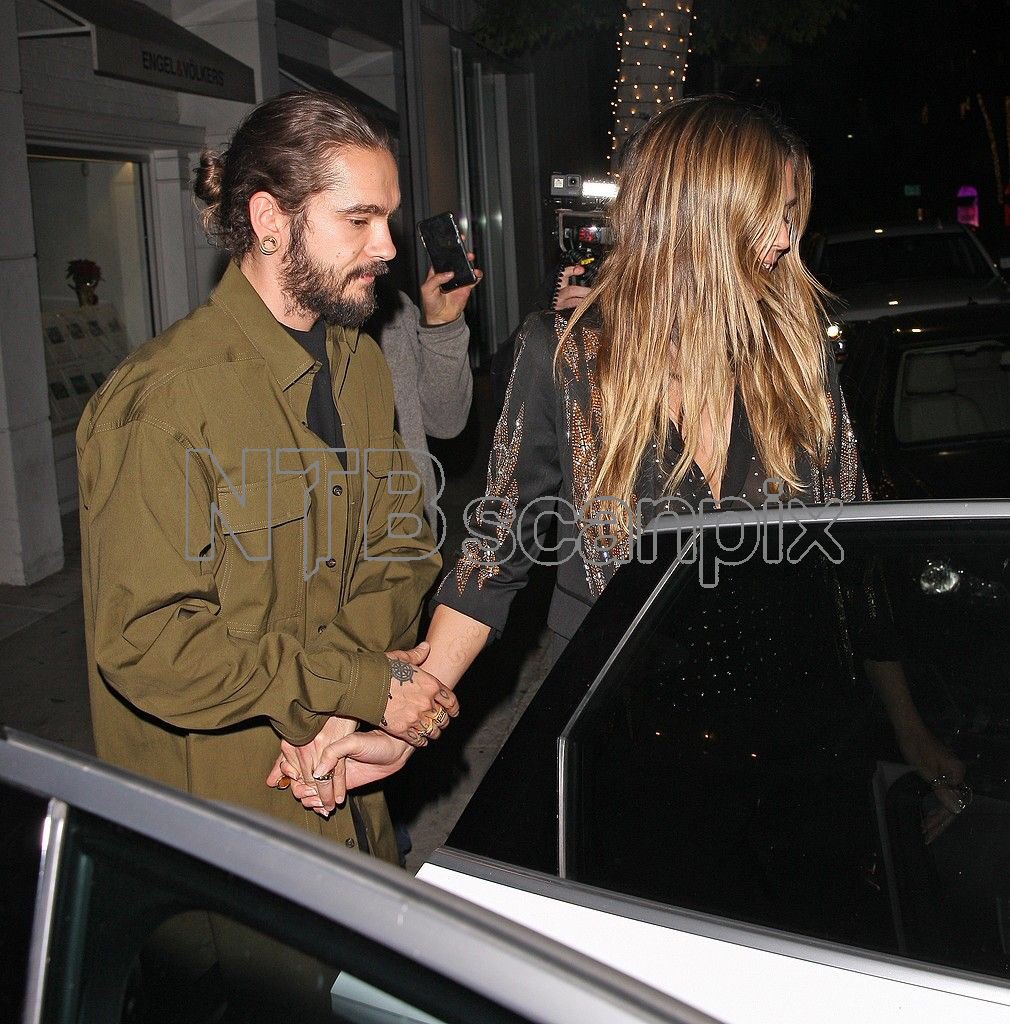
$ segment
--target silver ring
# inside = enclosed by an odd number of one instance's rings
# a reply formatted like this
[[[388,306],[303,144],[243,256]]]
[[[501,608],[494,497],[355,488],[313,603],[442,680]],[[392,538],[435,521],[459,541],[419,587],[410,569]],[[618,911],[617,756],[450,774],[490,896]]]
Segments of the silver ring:
[[[332,781],[335,772],[331,770],[326,773],[321,775],[317,775],[313,774],[313,779],[318,782],[328,782]]]

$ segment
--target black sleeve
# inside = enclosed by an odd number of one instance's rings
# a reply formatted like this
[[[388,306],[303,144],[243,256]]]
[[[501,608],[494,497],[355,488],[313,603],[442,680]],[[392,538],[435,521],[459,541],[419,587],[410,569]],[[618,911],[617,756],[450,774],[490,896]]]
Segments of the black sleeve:
[[[506,340],[494,353],[491,360],[490,377],[491,396],[495,413],[500,415],[505,401],[505,395],[514,364],[518,337],[527,321],[523,322],[510,335]],[[568,264],[563,258],[558,260],[546,278],[542,282],[538,291],[539,299],[537,310],[552,311],[561,271]]]
[[[520,325],[513,331],[504,344],[495,351],[492,357],[490,367],[490,387],[493,411],[495,416],[500,416],[503,410],[515,360],[518,337],[524,325]]]
[[[531,566],[542,550],[543,529],[536,531],[537,510],[544,509],[560,495],[563,481],[559,452],[558,426],[559,404],[553,362],[557,340],[554,313],[536,313],[528,317],[518,332],[515,363],[505,398],[504,407],[493,436],[485,493],[467,507],[467,537],[455,565],[443,580],[434,601],[452,607],[500,632],[504,627],[514,595],[526,584]]]
[[[850,639],[854,655],[861,660],[887,661],[896,660],[901,653],[889,597],[887,583],[880,566],[875,560],[866,565],[845,567],[843,590]],[[838,499],[846,503],[871,501],[872,497],[866,478],[839,381],[837,366],[833,357],[829,358],[828,394],[833,430],[824,471],[825,500]]]
[[[843,593],[849,637],[853,654],[857,660],[888,661],[900,660],[902,652],[901,640],[893,612],[888,584],[882,565],[876,557],[862,564],[842,567]]]

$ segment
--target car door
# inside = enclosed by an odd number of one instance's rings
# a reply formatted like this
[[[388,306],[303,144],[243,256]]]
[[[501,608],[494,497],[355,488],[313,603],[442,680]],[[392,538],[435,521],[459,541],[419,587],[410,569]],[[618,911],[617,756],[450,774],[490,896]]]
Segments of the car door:
[[[539,929],[729,1021],[996,1021],[1010,1013],[1010,677],[1010,509],[1006,503],[932,503],[796,509],[711,517],[703,528],[672,519],[655,534],[658,548],[619,573],[520,723],[448,843],[421,876]],[[530,789],[522,785],[521,767],[542,760]]]
[[[0,996],[4,1020],[52,1024],[275,1024],[279,1020],[388,1024],[477,1021],[708,1021],[712,1020],[630,979],[363,856],[295,835],[284,827],[231,808],[208,804],[13,732],[0,735],[0,789],[5,827],[2,892],[4,965]]]

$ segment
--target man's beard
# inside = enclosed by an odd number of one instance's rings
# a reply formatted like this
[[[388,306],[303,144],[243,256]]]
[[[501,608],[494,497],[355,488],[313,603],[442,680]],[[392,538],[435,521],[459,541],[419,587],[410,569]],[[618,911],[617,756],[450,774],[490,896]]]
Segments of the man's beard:
[[[303,312],[314,314],[328,324],[357,328],[372,315],[376,307],[374,281],[368,288],[351,293],[350,288],[359,278],[369,275],[377,277],[388,272],[388,265],[382,260],[370,261],[352,268],[342,275],[314,261],[305,249],[302,231],[295,229],[292,233],[282,273],[281,284],[286,300],[286,312],[290,314]]]

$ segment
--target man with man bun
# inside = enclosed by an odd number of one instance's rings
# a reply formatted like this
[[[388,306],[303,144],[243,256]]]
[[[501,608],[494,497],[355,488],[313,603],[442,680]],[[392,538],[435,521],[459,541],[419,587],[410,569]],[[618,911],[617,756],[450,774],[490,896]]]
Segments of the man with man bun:
[[[420,666],[425,649],[413,649],[422,600],[441,564],[424,517],[420,480],[395,431],[390,373],[376,344],[358,329],[374,308],[374,284],[395,254],[387,220],[399,204],[397,173],[387,136],[352,106],[326,93],[301,92],[267,101],[246,117],[224,154],[204,153],[193,191],[205,203],[204,226],[229,257],[228,269],[207,302],[131,355],[93,397],[77,431],[89,691],[98,756],[197,795],[258,809],[346,845],[396,861],[394,837],[380,792],[343,800],[346,786],[361,782],[316,770],[320,750],[366,722],[419,747],[436,737],[459,708],[453,695]]]

